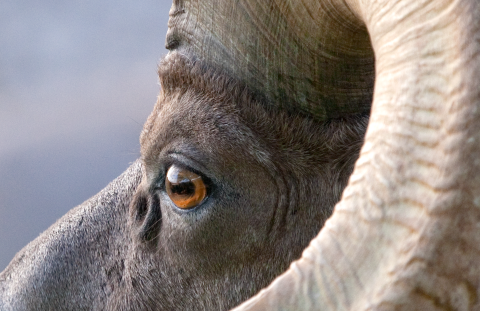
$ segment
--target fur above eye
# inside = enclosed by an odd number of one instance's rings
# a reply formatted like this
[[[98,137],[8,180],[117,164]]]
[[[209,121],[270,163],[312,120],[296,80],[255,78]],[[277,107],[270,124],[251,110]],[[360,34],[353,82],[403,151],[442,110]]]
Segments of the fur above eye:
[[[168,170],[165,180],[165,189],[171,201],[180,209],[191,209],[203,202],[207,195],[207,187],[202,177],[199,175],[187,169],[173,165]]]

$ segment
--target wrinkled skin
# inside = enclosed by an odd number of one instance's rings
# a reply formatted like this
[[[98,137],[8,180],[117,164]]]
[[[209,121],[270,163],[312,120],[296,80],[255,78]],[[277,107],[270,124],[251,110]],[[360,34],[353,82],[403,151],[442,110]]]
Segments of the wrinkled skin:
[[[122,290],[114,293],[112,299],[112,310],[134,310],[147,301],[151,308],[201,310],[229,309],[265,286],[297,257],[320,228],[338,199],[350,173],[362,140],[367,118],[361,117],[321,124],[305,118],[267,110],[232,82],[215,74],[199,76],[201,69],[175,54],[170,54],[161,67],[162,94],[146,125],[141,137],[142,157],[145,173],[132,205],[132,220],[133,246],[129,250],[125,264],[126,273],[131,280],[142,280],[146,285],[127,281],[122,284]],[[184,211],[176,207],[165,193],[164,182],[166,171],[172,164],[193,169],[211,179],[212,188],[206,201],[192,210]],[[124,296],[132,298],[128,305],[124,305]],[[201,85],[187,82],[190,77],[192,81],[202,81]],[[184,82],[179,92],[178,79]],[[137,217],[140,211],[146,211],[144,216]]]
[[[476,82],[480,80],[480,3],[474,0],[452,1],[443,0],[387,1],[347,0],[298,1],[276,0],[263,1],[175,0],[171,10],[167,46],[171,51],[159,68],[162,92],[141,136],[142,159],[100,194],[75,209],[20,252],[0,276],[0,310],[64,309],[142,310],[147,309],[229,309],[264,287],[299,256],[289,269],[258,294],[234,310],[397,310],[480,309],[480,267],[478,263],[480,224],[480,92]],[[206,200],[190,211],[181,211],[172,204],[164,190],[165,173],[173,163],[208,177],[212,184]],[[314,238],[344,188],[360,147],[372,98],[371,115],[364,145],[340,202],[320,233]]]
[[[243,85],[215,71],[208,70],[178,54],[171,53],[159,67],[162,92],[141,136],[141,163],[134,164],[127,174],[101,193],[68,214],[40,237],[20,252],[1,276],[3,310],[72,309],[133,310],[157,309],[207,310],[232,308],[267,285],[296,259],[319,230],[338,200],[352,170],[366,129],[367,117],[361,116],[322,122],[272,109],[254,99]],[[175,206],[165,191],[165,171],[173,164],[195,170],[212,181],[208,197],[200,206],[186,211]],[[143,172],[141,182],[137,187],[141,165]],[[27,270],[25,276],[16,273]]]
[[[354,14],[368,29],[375,55],[375,88],[370,119],[363,146],[349,182],[332,216],[298,261],[267,288],[236,310],[480,310],[480,267],[478,259],[480,251],[480,108],[480,88],[480,3],[476,1],[422,1],[328,1],[339,11],[346,2]]]

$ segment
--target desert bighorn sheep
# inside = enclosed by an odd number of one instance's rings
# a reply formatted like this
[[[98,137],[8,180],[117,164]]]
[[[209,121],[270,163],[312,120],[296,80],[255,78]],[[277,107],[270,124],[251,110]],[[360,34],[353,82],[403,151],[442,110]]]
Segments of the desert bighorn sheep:
[[[166,42],[170,52],[159,66],[161,95],[141,134],[142,158],[100,193],[73,210],[18,253],[6,270],[0,274],[0,310],[225,310],[236,306],[272,282],[268,287],[234,310],[359,310],[372,309],[434,310],[442,308],[465,310],[480,308],[480,266],[478,262],[480,229],[480,2],[473,0],[379,0],[238,0],[173,0]],[[317,234],[338,200],[332,215]]]

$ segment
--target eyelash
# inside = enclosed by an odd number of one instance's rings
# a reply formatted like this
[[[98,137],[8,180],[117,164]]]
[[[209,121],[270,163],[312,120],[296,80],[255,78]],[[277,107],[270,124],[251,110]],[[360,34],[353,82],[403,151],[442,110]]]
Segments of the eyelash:
[[[215,187],[215,186],[211,179],[201,172],[181,162],[175,161],[168,161],[164,166],[157,180],[154,184],[153,191],[161,191],[164,193],[166,193],[165,185],[167,172],[171,166],[175,165],[182,168],[190,171],[198,175],[202,178],[204,182],[207,187],[207,200],[211,195]]]

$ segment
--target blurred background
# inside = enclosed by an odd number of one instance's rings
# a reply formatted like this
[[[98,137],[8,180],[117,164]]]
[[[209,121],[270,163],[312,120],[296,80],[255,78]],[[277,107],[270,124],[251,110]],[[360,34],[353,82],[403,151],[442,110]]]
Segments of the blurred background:
[[[142,126],[155,103],[159,88],[156,70],[159,59],[167,53],[164,43],[171,0],[141,0],[137,1],[111,0],[89,0],[71,1],[49,0],[0,0],[0,272],[4,269],[16,253],[68,211],[98,192],[119,175],[139,156],[139,136]]]

